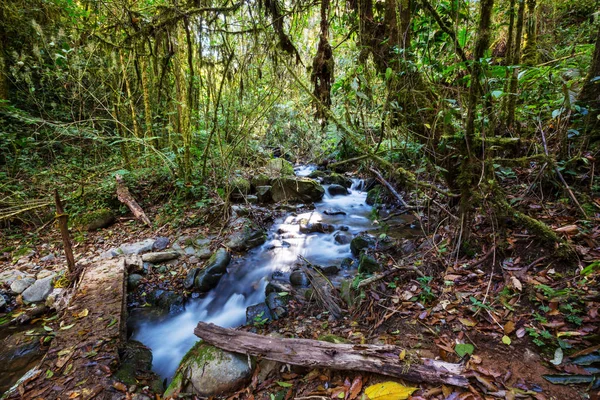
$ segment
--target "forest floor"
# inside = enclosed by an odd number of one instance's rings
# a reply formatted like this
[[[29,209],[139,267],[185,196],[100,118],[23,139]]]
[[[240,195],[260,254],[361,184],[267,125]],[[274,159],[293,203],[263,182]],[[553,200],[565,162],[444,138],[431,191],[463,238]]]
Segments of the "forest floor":
[[[545,202],[540,207],[533,198],[521,204],[553,228],[575,249],[578,259],[566,260],[555,257],[555,250],[539,243],[534,236],[521,227],[504,227],[502,244],[494,240],[496,228],[485,223],[475,226],[470,240],[480,248],[471,256],[451,257],[445,248],[454,240],[456,231],[450,222],[439,223],[436,234],[415,239],[416,251],[402,262],[414,269],[399,268],[393,271],[401,255],[395,247],[376,254],[390,273],[364,288],[341,319],[334,320],[316,303],[295,298],[289,305],[288,317],[257,327],[244,327],[263,333],[276,332],[285,336],[313,339],[333,335],[348,343],[394,344],[407,349],[406,362],[423,357],[463,363],[471,385],[466,389],[406,382],[406,386],[415,387],[410,399],[471,399],[490,398],[578,399],[598,399],[600,347],[600,299],[597,267],[583,267],[600,258],[600,225],[577,220],[575,211],[561,202]],[[313,370],[293,367],[274,371],[270,378],[259,383],[256,379],[230,398],[247,399],[360,399],[366,386],[391,380],[382,376],[354,371]],[[143,227],[135,221],[124,219],[108,229],[86,233],[78,240],[74,248],[79,263],[86,264],[101,252],[123,243],[160,235],[173,238],[186,234],[214,235],[213,246],[225,232],[217,224],[211,228],[163,226],[156,230]],[[48,231],[39,235],[25,266],[43,264],[39,260],[48,253],[60,254],[60,238],[57,232]],[[185,274],[180,270],[164,280],[146,283],[180,289]],[[30,323],[41,323],[59,331],[59,321],[36,316]],[[12,304],[12,312],[0,315],[6,321],[26,310],[24,304]],[[46,268],[60,273],[62,256]],[[197,219],[197,210],[188,210],[181,219]],[[19,266],[8,261],[2,264],[0,273]],[[145,209],[152,220],[158,216],[158,207]],[[549,375],[565,385],[551,384],[543,375]],[[125,388],[123,396],[130,397]]]

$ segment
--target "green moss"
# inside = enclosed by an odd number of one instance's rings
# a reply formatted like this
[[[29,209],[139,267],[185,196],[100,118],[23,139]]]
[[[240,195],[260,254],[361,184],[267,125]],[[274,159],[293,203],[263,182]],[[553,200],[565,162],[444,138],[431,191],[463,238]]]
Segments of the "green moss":
[[[102,208],[97,210],[88,212],[77,216],[72,219],[72,226],[78,229],[87,230],[93,230],[102,228],[107,226],[114,222],[115,217],[113,211],[106,208]]]
[[[251,192],[250,191],[251,187],[250,183],[247,179],[237,176],[239,177],[235,177],[230,180],[230,185],[232,193],[237,193],[241,194],[246,195]]]
[[[350,343],[348,340],[339,336],[331,334],[326,334],[318,337],[318,340],[327,342],[335,344],[345,344]]]
[[[267,173],[271,175],[286,176],[295,176],[294,172],[293,165],[289,162],[284,159],[280,158],[269,160],[266,166]]]

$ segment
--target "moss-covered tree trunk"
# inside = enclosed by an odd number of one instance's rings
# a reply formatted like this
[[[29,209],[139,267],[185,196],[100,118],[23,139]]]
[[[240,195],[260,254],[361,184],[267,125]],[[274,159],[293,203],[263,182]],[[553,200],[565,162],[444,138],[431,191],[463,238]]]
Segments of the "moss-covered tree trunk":
[[[528,14],[526,30],[527,39],[523,51],[523,62],[527,65],[534,65],[538,63],[539,54],[537,47],[537,0],[526,0],[527,8],[527,12]]]
[[[512,71],[508,86],[508,99],[506,103],[506,125],[509,130],[514,130],[515,126],[515,116],[516,104],[518,96],[518,74],[519,70],[517,67],[521,60],[521,46],[523,31],[525,4],[525,0],[519,0],[519,7],[517,16],[517,20],[515,37],[511,59]]]
[[[600,123],[598,120],[598,116],[600,116],[600,28],[597,34],[595,48],[591,65],[583,86],[579,96],[579,101],[583,103],[588,107],[589,111],[588,119],[590,122],[591,127],[597,127]]]

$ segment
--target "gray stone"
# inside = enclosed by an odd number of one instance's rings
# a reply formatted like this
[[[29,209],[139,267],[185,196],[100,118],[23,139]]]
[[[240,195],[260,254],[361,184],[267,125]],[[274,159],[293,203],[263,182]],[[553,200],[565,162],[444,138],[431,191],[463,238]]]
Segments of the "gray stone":
[[[267,296],[271,293],[281,293],[285,292],[288,293],[292,293],[293,289],[291,285],[289,283],[277,280],[272,280],[267,283],[265,290],[265,296]]]
[[[41,262],[51,262],[56,260],[56,258],[53,253],[51,253],[47,255],[46,256],[41,258],[40,261]]]
[[[33,284],[36,280],[34,278],[30,277],[25,277],[21,279],[16,279],[10,286],[12,292],[16,294],[20,294]]]
[[[156,263],[168,261],[178,258],[181,255],[175,251],[167,251],[165,252],[153,252],[142,255],[142,260],[145,262]]]
[[[273,316],[271,315],[271,311],[265,302],[263,302],[247,307],[246,312],[246,325],[260,325],[264,324],[273,320]]]
[[[170,241],[169,238],[160,236],[156,238],[152,248],[152,251],[161,251],[165,249],[169,246]]]
[[[36,279],[43,279],[49,276],[51,276],[55,275],[55,272],[49,270],[43,269],[36,274]]]
[[[289,162],[282,158],[276,158],[268,161],[268,162],[265,168],[268,174],[272,176],[294,176],[294,172],[293,165]]]
[[[124,244],[119,247],[120,252],[123,254],[139,254],[148,252],[152,250],[154,245],[155,241],[154,239],[147,239],[142,241],[130,244]]]
[[[152,292],[147,296],[147,301],[151,304],[164,310],[171,314],[181,313],[184,309],[184,299],[182,295],[177,293],[173,291],[164,291],[159,289]]]
[[[248,364],[248,356],[227,352],[199,341],[186,355],[182,361],[171,383],[164,394],[163,398],[168,398],[179,392],[184,393],[191,393],[201,397],[222,396],[231,393],[244,386],[252,376],[252,366]]]
[[[194,288],[201,292],[206,292],[215,287],[221,278],[227,271],[226,269],[231,259],[231,254],[221,247],[213,255],[209,260],[206,267],[198,272],[194,280]]]
[[[108,259],[113,258],[118,256],[123,253],[117,248],[112,248],[100,254],[100,259]]]
[[[348,190],[344,186],[336,184],[332,184],[327,188],[327,192],[332,196],[343,195],[347,195],[349,194]]]
[[[55,275],[54,274],[41,279],[39,279],[35,282],[22,293],[22,297],[25,302],[32,303],[44,301],[53,290],[53,279]]]
[[[184,281],[184,289],[189,290],[193,288],[195,280],[197,275],[200,270],[200,268],[192,268],[188,273]]]
[[[196,250],[195,255],[191,257],[197,257],[197,258],[202,260],[204,259],[208,259],[211,257],[212,253],[209,246],[204,246],[206,247],[202,247]],[[191,263],[191,259],[190,257],[190,261]]]
[[[224,245],[234,251],[245,251],[263,244],[266,240],[266,235],[265,230],[259,227],[247,218],[239,218],[233,222],[232,227],[234,231],[228,238],[228,239]]]
[[[323,214],[332,216],[339,215],[347,215],[347,213],[343,211],[335,209],[328,209],[324,211],[323,210]]]
[[[27,274],[24,273],[18,270],[9,270],[1,273],[0,274],[0,285],[5,284],[9,286],[17,279],[21,279],[27,277]]]
[[[129,291],[130,290],[134,290],[140,285],[141,281],[143,278],[143,276],[138,274],[130,274],[127,279],[127,283]]]
[[[366,254],[362,254],[360,257],[358,269],[359,273],[373,273],[378,272],[382,269],[380,265],[376,259]]]
[[[290,281],[292,285],[302,287],[306,287],[310,284],[308,278],[304,272],[300,270],[295,270],[297,271],[293,271],[290,275]]]
[[[333,265],[329,266],[323,267],[322,266],[318,266],[318,269],[322,271],[325,275],[333,275],[337,274],[340,270],[340,267]]]
[[[350,249],[352,254],[356,257],[361,253],[361,251],[366,249],[375,245],[375,239],[368,236],[356,236],[350,243]]]
[[[0,296],[0,310],[2,310],[6,305],[6,301],[3,295],[1,293]]]
[[[184,248],[184,254],[188,256],[191,256],[196,254],[196,250],[195,247],[191,246],[189,246]]]
[[[257,204],[258,202],[258,197],[255,195],[247,195],[246,198],[245,197],[247,203],[252,204]]]

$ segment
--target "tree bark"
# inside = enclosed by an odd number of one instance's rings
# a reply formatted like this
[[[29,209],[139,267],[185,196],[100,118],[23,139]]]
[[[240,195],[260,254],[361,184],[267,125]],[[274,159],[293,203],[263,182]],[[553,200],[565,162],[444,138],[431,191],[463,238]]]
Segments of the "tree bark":
[[[508,100],[506,106],[506,124],[509,129],[514,129],[516,103],[518,95],[518,74],[519,70],[516,66],[521,62],[521,46],[523,31],[524,20],[525,0],[519,0],[519,6],[517,20],[516,32],[512,57],[511,58],[511,63],[514,68],[513,68],[508,87]]]
[[[342,370],[353,370],[370,372],[394,377],[414,382],[426,382],[464,387],[468,387],[468,379],[460,373],[462,369],[460,365],[445,363],[443,367],[425,359],[428,364],[410,364],[399,360],[399,355],[403,348],[391,345],[369,345],[335,344],[316,340],[277,338],[263,336],[247,332],[218,327],[216,325],[199,322],[194,331],[195,335],[212,345],[228,351],[247,354],[294,365]]]
[[[75,263],[68,227],[68,216],[65,212],[61,201],[57,189],[55,189],[54,193],[56,208],[56,216],[61,234],[63,242],[69,273],[72,274],[75,272]]]
[[[587,76],[579,96],[579,100],[585,103],[590,109],[590,113],[595,116],[598,115],[600,108],[600,30],[599,28],[596,40],[595,49],[590,69]]]

